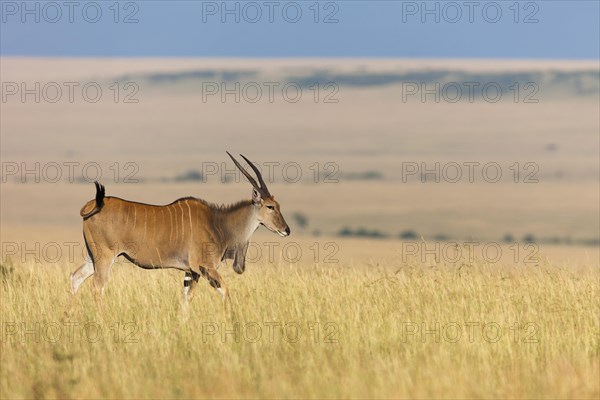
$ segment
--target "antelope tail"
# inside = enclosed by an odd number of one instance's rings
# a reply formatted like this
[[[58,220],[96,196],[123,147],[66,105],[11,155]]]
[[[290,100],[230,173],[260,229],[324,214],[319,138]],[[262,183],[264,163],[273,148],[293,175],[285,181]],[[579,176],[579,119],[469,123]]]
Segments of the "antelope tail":
[[[81,209],[80,214],[84,219],[86,219],[95,214],[99,212],[102,208],[104,204],[105,192],[105,187],[101,184],[96,181],[94,182],[96,189],[95,203],[91,201],[89,202]]]

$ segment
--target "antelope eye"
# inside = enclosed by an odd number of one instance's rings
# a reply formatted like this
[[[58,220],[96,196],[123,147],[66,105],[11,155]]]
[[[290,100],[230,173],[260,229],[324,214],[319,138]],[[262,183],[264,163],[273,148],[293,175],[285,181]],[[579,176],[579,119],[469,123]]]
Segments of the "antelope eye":
[[[274,206],[270,205],[267,205],[266,207],[271,210],[274,210]]]

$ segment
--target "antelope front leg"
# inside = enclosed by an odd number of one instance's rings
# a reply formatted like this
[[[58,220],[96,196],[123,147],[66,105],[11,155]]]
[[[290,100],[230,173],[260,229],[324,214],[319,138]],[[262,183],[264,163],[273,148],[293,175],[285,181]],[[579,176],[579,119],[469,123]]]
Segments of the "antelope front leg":
[[[199,278],[199,274],[192,271],[185,273],[184,282],[184,301],[186,305],[191,302],[194,296],[194,290],[197,285]]]
[[[217,290],[222,296],[225,307],[231,312],[231,303],[229,291],[224,283],[222,278],[217,271],[213,268],[201,268],[201,272],[203,276],[207,278],[211,286]]]

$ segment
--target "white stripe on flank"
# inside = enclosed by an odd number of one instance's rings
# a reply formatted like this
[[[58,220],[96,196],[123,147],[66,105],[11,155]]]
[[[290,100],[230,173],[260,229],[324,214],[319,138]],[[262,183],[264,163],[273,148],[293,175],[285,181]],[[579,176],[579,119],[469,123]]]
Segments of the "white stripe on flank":
[[[155,227],[157,226],[156,222],[156,218],[155,214],[156,212],[155,208],[152,208],[153,213],[153,225],[150,227]],[[156,229],[154,229],[154,235],[152,239],[155,240],[156,238]]]
[[[189,204],[187,200],[185,202],[188,208],[190,225],[190,240],[193,244],[193,227],[192,222],[191,209]]]
[[[183,242],[185,237],[184,232],[184,213],[183,209],[181,205],[181,200],[178,204],[181,210],[182,216],[181,214],[182,229],[181,234],[182,232],[182,242]]]
[[[177,240],[177,215],[175,205],[173,208],[173,234],[174,232],[173,242],[176,242]]]
[[[163,265],[160,253],[158,248],[157,246],[156,250],[159,258],[160,266],[164,266]]]
[[[167,206],[167,208],[169,212],[170,217],[169,221],[170,229],[169,243],[171,243],[172,239],[172,231],[173,227],[172,220],[172,213],[170,209],[170,206]]]
[[[161,209],[161,222],[162,222],[160,226],[160,234],[161,232],[160,236],[159,234],[161,241],[164,240],[164,236],[161,234],[164,232],[165,220],[165,216],[164,209]]]

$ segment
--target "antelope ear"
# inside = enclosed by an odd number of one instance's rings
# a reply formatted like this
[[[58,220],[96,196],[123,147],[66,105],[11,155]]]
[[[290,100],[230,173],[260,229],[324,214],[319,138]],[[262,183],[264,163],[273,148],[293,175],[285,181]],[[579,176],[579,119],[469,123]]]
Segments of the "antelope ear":
[[[252,196],[252,200],[255,205],[257,205],[261,203],[261,197],[259,192],[254,188],[253,187]]]

